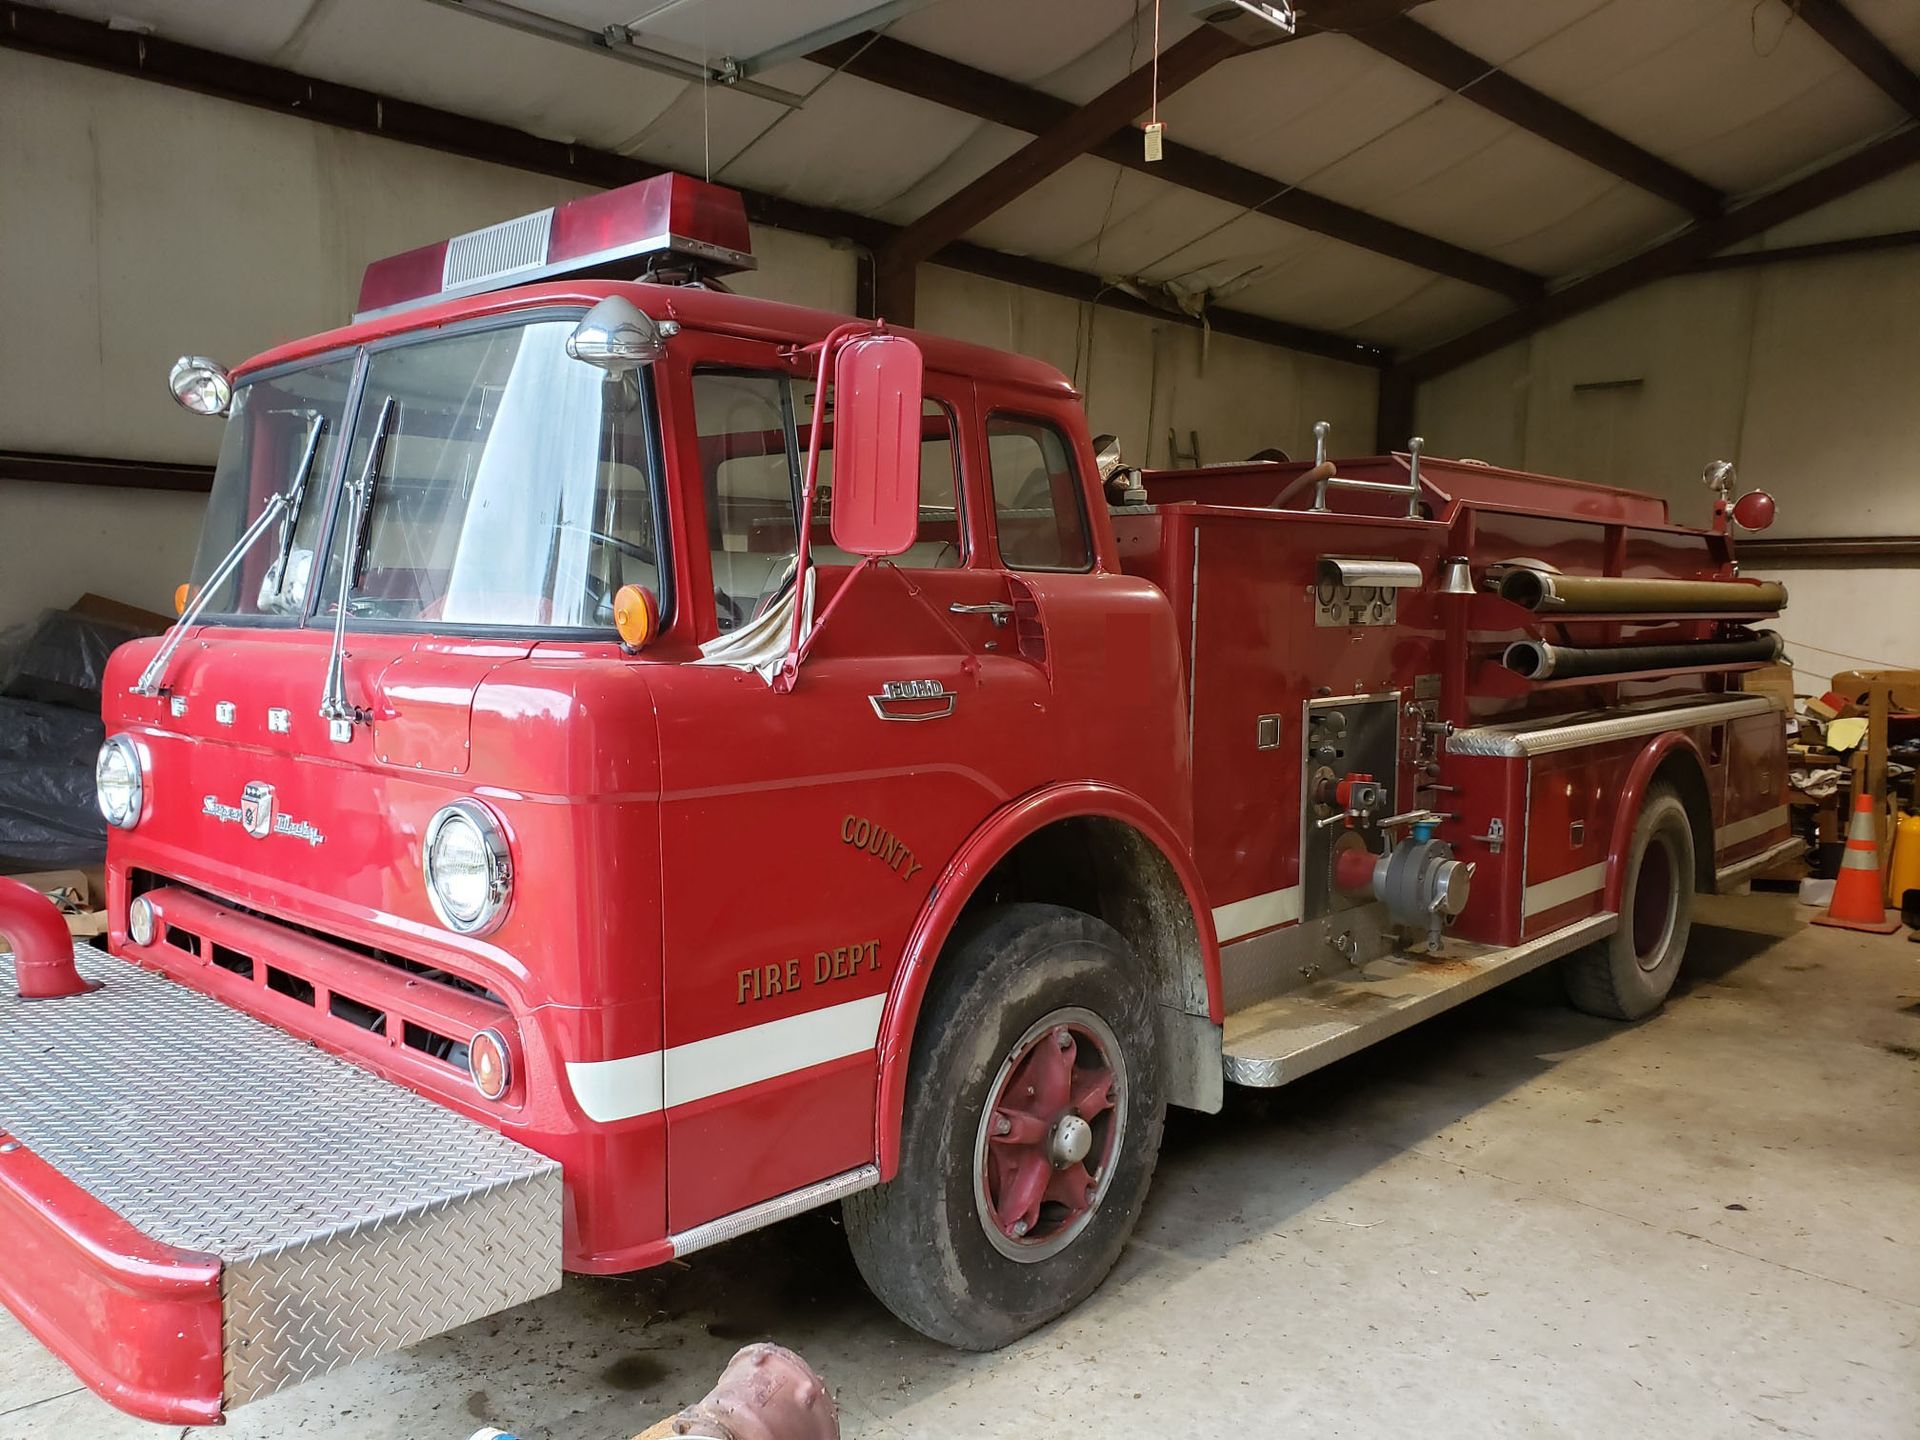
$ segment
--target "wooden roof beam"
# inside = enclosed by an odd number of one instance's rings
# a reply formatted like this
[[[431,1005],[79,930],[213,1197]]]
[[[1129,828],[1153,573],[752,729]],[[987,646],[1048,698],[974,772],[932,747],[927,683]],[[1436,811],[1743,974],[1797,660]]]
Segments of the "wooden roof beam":
[[[1851,12],[1843,0],[1798,0],[1799,17],[1847,61],[1911,115],[1920,118],[1920,75],[1906,65],[1892,49]]]
[[[1398,364],[1394,371],[1415,380],[1428,380],[1650,283],[1683,272],[1725,249],[1920,162],[1920,123],[1891,134],[1797,180],[1781,186],[1614,265],[1573,282],[1532,303]]]
[[[1397,224],[1171,140],[1166,143],[1161,162],[1146,162],[1140,139],[1129,123],[1138,111],[1086,152],[1154,178],[1408,264],[1522,301],[1536,299],[1546,291],[1546,281],[1534,273]],[[853,76],[1010,128],[1037,135],[1060,125],[1075,112],[1070,102],[886,36],[862,35],[813,52],[808,58]]]
[[[1724,208],[1725,197],[1715,188],[1510,75],[1411,19],[1402,17],[1351,31],[1351,37],[1396,63],[1575,156],[1673,204],[1701,220],[1716,215]]]
[[[889,318],[911,324],[914,310],[913,266],[961,237],[1008,204],[1127,126],[1153,103],[1155,82],[1162,97],[1177,91],[1243,48],[1214,27],[1201,26],[1082,106],[1071,109],[1036,134],[1029,143],[906,226],[875,256],[877,308]]]

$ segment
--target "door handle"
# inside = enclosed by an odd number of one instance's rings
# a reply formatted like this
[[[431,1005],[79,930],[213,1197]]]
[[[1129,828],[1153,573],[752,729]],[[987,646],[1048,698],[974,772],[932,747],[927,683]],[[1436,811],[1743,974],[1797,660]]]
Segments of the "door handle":
[[[976,604],[960,603],[949,604],[950,613],[964,615],[989,615],[995,627],[1004,627],[1009,623],[1015,609],[1010,603],[997,601]]]

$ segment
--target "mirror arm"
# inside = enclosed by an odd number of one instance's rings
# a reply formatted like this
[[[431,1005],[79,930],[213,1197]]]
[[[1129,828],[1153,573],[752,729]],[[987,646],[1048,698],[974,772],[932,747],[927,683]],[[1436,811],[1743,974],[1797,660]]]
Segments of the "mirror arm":
[[[963,656],[961,669],[970,676],[978,671],[980,663],[973,646],[954,624],[942,608],[927,598],[924,592],[912,582],[905,571],[890,561],[885,565],[902,583],[910,597],[920,605],[946,632]]]
[[[796,587],[803,587],[811,565],[810,538],[823,433],[825,394],[834,356],[841,345],[856,336],[874,332],[873,322],[857,321],[837,326],[820,342],[813,416],[810,427],[808,451],[796,521]],[[789,693],[797,681],[798,669],[813,639],[864,564],[864,560],[819,618],[803,635],[806,605],[796,603],[786,656],[772,685],[776,693]]]

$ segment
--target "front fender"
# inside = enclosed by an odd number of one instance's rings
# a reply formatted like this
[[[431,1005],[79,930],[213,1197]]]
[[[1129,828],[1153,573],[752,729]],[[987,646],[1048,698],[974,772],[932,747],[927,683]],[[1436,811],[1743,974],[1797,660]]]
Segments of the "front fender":
[[[879,1068],[876,1137],[877,1157],[883,1179],[891,1179],[898,1168],[907,1073],[918,1016],[934,967],[963,909],[980,883],[1020,842],[1052,823],[1087,816],[1114,820],[1133,827],[1157,848],[1178,877],[1193,917],[1204,969],[1209,1017],[1218,1024],[1223,1018],[1218,947],[1211,914],[1189,848],[1165,817],[1143,799],[1128,791],[1096,782],[1072,782],[1045,787],[1014,800],[989,816],[961,846],[939,877],[913,929],[883,1015],[878,1048]]]

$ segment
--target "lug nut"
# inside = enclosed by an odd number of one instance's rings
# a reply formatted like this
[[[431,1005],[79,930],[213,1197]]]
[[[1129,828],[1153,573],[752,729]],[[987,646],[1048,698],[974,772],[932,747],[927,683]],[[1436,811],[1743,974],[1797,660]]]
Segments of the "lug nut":
[[[1056,1043],[1061,1050],[1071,1049],[1074,1043],[1071,1033],[1063,1027],[1055,1032]]]
[[[1028,1233],[1030,1226],[1024,1218],[1016,1221],[1011,1228],[1011,1233],[1014,1238],[1022,1238]]]
[[[997,1136],[1005,1136],[1011,1133],[1011,1123],[1005,1116],[996,1116],[994,1123],[993,1133]]]

